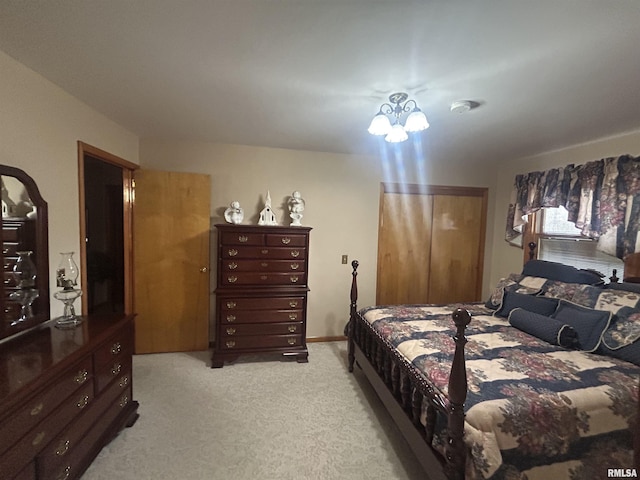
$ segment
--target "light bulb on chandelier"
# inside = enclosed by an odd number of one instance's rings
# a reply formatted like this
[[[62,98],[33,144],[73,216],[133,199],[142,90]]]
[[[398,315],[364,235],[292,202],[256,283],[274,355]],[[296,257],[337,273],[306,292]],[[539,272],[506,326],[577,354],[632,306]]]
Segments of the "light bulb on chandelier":
[[[412,133],[422,131],[428,128],[429,124],[426,115],[419,109],[415,100],[407,100],[408,94],[400,92],[389,95],[389,103],[383,103],[375,117],[373,118],[367,132],[373,135],[380,136],[384,135],[387,142],[394,143],[402,142],[408,139],[407,132]],[[410,114],[407,116],[404,126],[401,122],[401,116],[406,113]],[[393,125],[390,120],[389,115],[394,121]]]

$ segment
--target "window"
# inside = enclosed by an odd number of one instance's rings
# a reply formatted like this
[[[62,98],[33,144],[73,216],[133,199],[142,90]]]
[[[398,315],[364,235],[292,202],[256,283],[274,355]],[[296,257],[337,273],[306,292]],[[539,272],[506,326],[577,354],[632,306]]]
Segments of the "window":
[[[615,268],[617,277],[623,278],[623,262],[619,259],[596,249],[598,241],[582,236],[574,223],[567,221],[567,211],[562,207],[557,208],[545,208],[534,214],[531,225],[540,225],[536,230],[540,232],[533,235],[533,240],[537,245],[537,259],[557,262],[573,266],[580,269],[592,269],[601,273],[607,278],[611,277]]]

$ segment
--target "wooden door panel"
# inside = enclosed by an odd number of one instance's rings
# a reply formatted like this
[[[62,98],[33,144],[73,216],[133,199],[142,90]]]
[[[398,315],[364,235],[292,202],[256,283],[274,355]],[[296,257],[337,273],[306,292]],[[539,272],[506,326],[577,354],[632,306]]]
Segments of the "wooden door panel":
[[[210,176],[200,174],[141,170],[135,172],[134,236],[135,284],[134,298],[136,317],[135,353],[147,353],[204,350],[208,348],[209,304]]]
[[[379,240],[376,304],[427,303],[427,298],[430,272],[429,265],[431,238],[431,221],[432,199],[427,195],[392,193],[384,193],[382,199],[379,236]]]
[[[482,229],[482,197],[470,196],[436,195],[433,200],[433,215],[430,270],[431,274],[431,281],[429,285],[429,303],[440,303],[464,302],[479,300],[481,280],[479,273],[482,264],[480,256],[484,254],[480,249]]]

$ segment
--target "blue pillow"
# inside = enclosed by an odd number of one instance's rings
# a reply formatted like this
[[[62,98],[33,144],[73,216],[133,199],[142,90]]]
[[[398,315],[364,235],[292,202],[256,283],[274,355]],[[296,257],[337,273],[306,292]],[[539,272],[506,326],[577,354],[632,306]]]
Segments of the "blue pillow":
[[[579,344],[577,332],[570,326],[548,316],[542,315],[524,310],[520,308],[513,309],[509,317],[509,321],[511,325],[518,329],[543,340],[553,345],[559,345],[568,348],[579,348]]]
[[[629,292],[640,293],[640,283],[636,283],[626,282],[619,283],[611,282],[604,287],[608,289],[627,291]]]
[[[560,300],[557,308],[552,317],[570,326],[577,332],[581,350],[588,352],[593,352],[599,347],[604,333],[611,321],[612,313],[608,311],[596,310],[571,303],[565,300]]]
[[[547,297],[542,297],[523,294],[507,290],[504,293],[501,305],[494,315],[504,317],[508,317],[512,310],[516,308],[521,308],[525,310],[549,317],[556,309],[558,305],[558,299]]]
[[[613,350],[609,348],[602,342],[598,349],[598,353],[600,353],[632,363],[636,365],[640,366],[640,341],[635,342],[618,349]]]
[[[593,271],[587,270],[580,270],[574,267],[555,262],[534,259],[527,262],[523,268],[522,274],[526,276],[536,276],[569,283],[577,283],[593,285],[602,285],[604,282],[601,276]]]

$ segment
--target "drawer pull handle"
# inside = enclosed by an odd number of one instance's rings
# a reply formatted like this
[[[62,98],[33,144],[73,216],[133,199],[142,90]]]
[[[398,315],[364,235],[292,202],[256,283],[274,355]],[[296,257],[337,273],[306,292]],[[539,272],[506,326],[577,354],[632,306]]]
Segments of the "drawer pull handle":
[[[237,269],[238,265],[236,264],[238,263],[232,262],[228,265],[229,270],[233,270]]]
[[[129,382],[129,377],[127,376],[129,375],[125,376],[120,380],[119,385],[120,388],[123,388],[127,386]]]
[[[289,345],[295,345],[296,343],[296,339],[292,338],[290,338],[287,340]]]
[[[122,364],[118,362],[119,363],[115,363],[111,370],[111,374],[115,376],[115,375],[119,374],[122,368]]]
[[[290,301],[289,304],[290,307],[293,308],[297,307],[298,303],[297,301]]]
[[[234,315],[227,315],[226,320],[230,323],[234,322],[236,320],[236,316]]]
[[[261,252],[262,254],[267,255],[269,252],[269,250],[267,249],[262,249]]]
[[[6,313],[10,313],[11,312],[11,308],[8,308],[8,307],[4,309],[5,314]]]
[[[120,408],[124,408],[128,403],[129,399],[127,395],[124,395],[118,405],[119,405]]]
[[[236,256],[238,253],[239,252],[235,249],[230,249],[228,252],[229,256],[232,257]]]
[[[297,328],[295,325],[290,325],[292,326],[288,326],[288,330],[291,334],[292,333],[296,332]]]
[[[71,471],[71,466],[67,466],[64,470],[60,476],[58,476],[56,480],[66,480],[70,477]]]
[[[265,281],[269,278],[268,277],[267,275],[261,275],[260,278],[260,280]]]
[[[5,255],[9,253],[9,249],[7,248],[3,248],[2,252],[4,256]]]
[[[89,402],[89,397],[90,396],[86,395],[80,399],[76,405],[81,410],[85,408]]]
[[[297,263],[294,263],[290,264],[290,269],[293,270],[298,270],[300,266],[301,265]]]
[[[117,342],[113,344],[111,348],[111,354],[113,355],[117,355],[121,352],[122,348],[122,346],[120,342]]]
[[[244,235],[240,235],[238,238],[239,242],[244,243],[248,242],[249,238],[248,237]]]
[[[230,276],[229,275],[227,279],[229,283],[235,283],[237,281],[238,277],[233,275]]]
[[[57,456],[62,456],[66,454],[69,449],[70,445],[70,440],[66,439],[68,440],[61,441],[57,448],[55,452]]]
[[[290,243],[291,239],[288,237],[283,237],[281,240],[282,244],[288,245]]]
[[[297,283],[299,279],[297,276],[291,276],[290,278],[290,282],[293,283]]]
[[[291,255],[294,259],[295,258],[299,257],[300,253],[298,250],[295,250],[291,251]]]
[[[236,343],[235,341],[227,341],[226,344],[227,348],[231,348],[235,347]]]
[[[84,370],[79,371],[77,375],[74,378],[75,383],[79,384],[83,384],[87,379],[88,377],[88,372],[86,369],[82,369]]]
[[[230,335],[234,335],[236,333],[236,329],[234,328],[227,328],[226,331],[227,334]]]
[[[3,283],[6,285],[9,285],[11,281],[9,280],[11,279],[5,278]]]
[[[266,268],[267,268],[269,264],[266,262],[262,262],[261,265],[261,267]]]
[[[289,314],[289,318],[292,322],[293,321],[297,319],[297,314]]]
[[[44,406],[43,403],[40,403],[37,405],[31,410],[30,415],[33,416],[39,415],[42,411]]]
[[[232,309],[236,307],[237,306],[236,302],[230,301],[226,303],[226,305],[228,309]]]
[[[37,433],[33,440],[32,441],[32,446],[36,446],[40,444],[44,439],[46,436],[46,432],[42,431],[38,433]]]

